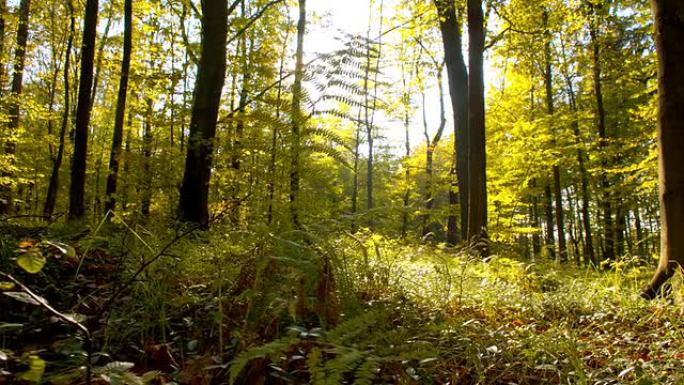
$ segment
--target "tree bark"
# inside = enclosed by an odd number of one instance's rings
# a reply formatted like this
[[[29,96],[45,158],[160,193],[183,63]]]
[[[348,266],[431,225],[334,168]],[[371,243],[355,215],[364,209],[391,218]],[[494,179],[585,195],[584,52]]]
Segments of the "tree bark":
[[[449,201],[452,208],[460,203],[460,239],[466,239],[468,234],[469,200],[469,189],[468,185],[469,179],[469,154],[468,147],[469,143],[468,126],[468,74],[462,50],[462,40],[461,23],[457,16],[456,8],[453,1],[445,0],[435,0],[440,22],[440,29],[443,41],[454,123],[454,154],[452,174],[452,185],[449,195]],[[450,213],[448,224],[447,236],[449,244],[456,244],[458,240],[456,227],[457,220],[454,213]],[[453,180],[457,180],[458,190],[458,196],[453,185]]]
[[[652,0],[652,5],[656,31],[656,46],[659,59],[658,68],[659,99],[658,126],[659,162],[659,181],[661,216],[661,245],[660,264],[652,280],[642,293],[645,298],[653,299],[660,293],[664,283],[673,275],[677,268],[684,265],[684,191],[684,151],[684,105],[684,73],[681,69],[684,57],[684,2],[677,0]]]
[[[478,253],[485,258],[490,253],[487,244],[487,208],[486,161],[485,116],[484,80],[483,59],[485,38],[484,17],[482,7],[482,0],[468,0],[467,5],[469,44],[468,113],[469,147],[469,205],[468,228],[468,240]]]
[[[7,127],[7,132],[8,136],[5,142],[5,155],[9,157],[9,162],[14,165],[14,157],[16,153],[16,140],[15,136],[20,124],[20,100],[23,89],[23,84],[29,21],[31,0],[21,0],[19,8],[19,15],[15,53],[13,68],[13,75],[10,98],[9,104],[7,108],[9,121]],[[0,214],[9,214],[12,210],[12,188],[11,184],[0,185]],[[2,177],[11,178],[13,174],[11,170],[2,172]]]
[[[98,0],[87,0],[85,13],[81,51],[81,65],[75,128],[74,151],[71,169],[70,204],[69,209],[69,220],[81,219],[85,213],[85,189],[86,167],[89,127],[91,111],[91,93],[93,81],[93,72],[98,12]]]
[[[611,196],[610,189],[610,182],[606,170],[609,166],[606,152],[608,148],[608,138],[606,126],[606,114],[603,97],[601,76],[602,72],[601,63],[601,53],[599,40],[598,19],[598,13],[593,5],[592,10],[590,28],[590,37],[592,49],[594,90],[597,112],[599,139],[599,145],[601,152],[601,170],[600,181],[602,193],[602,200],[601,204],[603,213],[604,235],[604,252],[603,259],[609,261],[615,260],[615,243]]]
[[[123,133],[129,78],[130,67],[132,52],[132,0],[125,0],[124,7],[124,31],[123,54],[115,117],[112,145],[110,153],[109,170],[106,189],[106,195],[105,212],[114,211],[116,206],[116,198],[118,175],[121,158],[123,139]]]
[[[291,109],[292,131],[292,157],[290,175],[290,215],[292,224],[296,228],[301,228],[299,212],[300,168],[301,126],[303,122],[301,107],[302,91],[302,85],[304,74],[303,62],[304,50],[304,39],[306,32],[306,0],[299,0],[299,18],[297,28],[297,41],[295,71],[294,82],[292,90],[293,96]]]
[[[71,99],[70,96],[70,82],[69,75],[71,64],[71,54],[75,32],[75,18],[72,0],[66,0],[66,2],[70,18],[70,22],[69,33],[66,47],[63,74],[64,102],[60,132],[58,149],[54,161],[43,210],[43,215],[49,219],[54,212],[59,186],[59,174],[63,158],[65,143],[65,139],[69,121]]]
[[[228,16],[228,7],[227,0],[204,0],[202,4],[202,31],[201,56],[197,72],[189,135],[186,161],[180,199],[180,215],[183,220],[200,224],[208,228],[209,222],[208,196],[213,156],[213,143],[215,138],[220,100],[225,78],[226,67]]]

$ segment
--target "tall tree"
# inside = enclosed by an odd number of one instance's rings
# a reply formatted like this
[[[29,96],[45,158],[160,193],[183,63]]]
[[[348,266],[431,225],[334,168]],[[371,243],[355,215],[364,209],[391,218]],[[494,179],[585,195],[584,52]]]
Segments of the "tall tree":
[[[300,167],[301,167],[299,154],[301,145],[301,124],[303,123],[301,107],[302,91],[302,85],[304,74],[304,65],[303,61],[304,53],[304,39],[306,32],[306,0],[299,0],[299,18],[297,26],[297,43],[294,82],[292,90],[291,122],[292,126],[292,137],[290,179],[290,208],[291,222],[295,228],[301,228],[299,213]]]
[[[93,82],[93,72],[98,13],[98,0],[87,0],[83,28],[83,36],[81,48],[81,64],[75,127],[74,150],[71,171],[69,218],[73,220],[82,218],[85,213],[85,189],[86,167],[89,127],[91,112],[91,93]]]
[[[611,195],[610,191],[611,187],[607,172],[608,164],[608,157],[605,153],[608,148],[608,137],[606,123],[606,113],[604,101],[602,79],[601,52],[599,22],[600,22],[599,7],[590,2],[590,41],[592,52],[592,66],[597,119],[598,123],[599,146],[602,151],[601,158],[601,167],[600,182],[602,193],[603,229],[604,246],[603,253],[604,260],[615,260],[615,243]]]
[[[553,69],[551,47],[552,35],[549,26],[549,12],[545,8],[542,13],[542,17],[544,32],[544,75],[546,95],[547,113],[551,117],[550,122],[554,124],[553,117],[555,113],[553,82]],[[562,195],[560,169],[558,162],[552,166],[553,180],[553,188],[555,200],[555,214],[558,243],[558,257],[560,261],[565,261],[567,258]],[[555,129],[552,129],[552,144],[555,148],[557,144]]]
[[[0,97],[4,96],[5,78],[6,75],[5,70],[6,61],[5,63],[5,43],[6,21],[7,7],[6,0],[0,0]]]
[[[468,239],[473,244],[480,255],[487,257],[489,250],[485,243],[487,239],[487,207],[486,162],[485,115],[483,56],[485,41],[484,17],[482,7],[482,0],[467,0],[467,9],[469,44],[468,110],[469,152],[469,190]]]
[[[204,0],[202,4],[202,11],[201,22],[202,28],[201,55],[197,71],[197,78],[195,86],[183,182],[181,187],[180,204],[180,215],[183,220],[208,226],[209,222],[208,198],[213,154],[213,143],[215,138],[220,100],[225,77],[226,67],[228,16],[228,7],[227,0]]]
[[[452,173],[452,184],[449,195],[449,201],[451,208],[448,220],[447,239],[449,243],[455,244],[458,238],[457,221],[455,210],[455,206],[460,203],[460,220],[461,238],[465,239],[468,234],[469,200],[468,195],[469,191],[468,184],[469,160],[468,147],[469,143],[468,126],[468,72],[462,50],[462,37],[461,22],[457,15],[455,2],[450,0],[435,0],[439,18],[447,70],[454,122],[454,152]],[[458,196],[456,192],[453,183],[457,178],[458,184]]]
[[[113,211],[116,206],[116,196],[118,176],[122,150],[123,134],[130,68],[132,52],[132,19],[133,13],[132,4],[133,0],[125,0],[124,5],[124,30],[123,53],[116,108],[112,144],[110,154],[109,171],[106,188],[106,195],[105,212]]]
[[[650,283],[643,291],[643,296],[650,299],[657,296],[665,282],[673,275],[677,268],[684,266],[684,192],[684,151],[684,73],[681,69],[684,57],[684,2],[677,0],[651,0],[656,30],[656,46],[659,58],[658,69],[659,100],[658,125],[659,165],[659,181],[661,216],[661,243],[660,264]]]
[[[11,95],[8,107],[9,122],[7,126],[8,137],[4,146],[5,154],[11,157],[9,162],[14,163],[14,158],[16,151],[16,140],[15,136],[19,127],[20,121],[20,100],[23,89],[24,73],[28,35],[31,0],[21,0],[19,8],[19,15],[13,69],[13,76],[11,88]],[[4,185],[0,186],[0,214],[8,214],[12,209],[12,189],[11,185]],[[10,177],[12,172],[3,171],[3,176]]]
[[[63,104],[62,119],[59,137],[59,144],[56,156],[53,162],[52,172],[50,178],[43,210],[43,215],[49,218],[54,213],[59,185],[59,174],[63,158],[65,143],[65,139],[69,121],[71,99],[70,94],[70,84],[71,54],[75,32],[75,15],[72,0],[66,0],[70,21],[66,47],[63,74],[64,99]]]

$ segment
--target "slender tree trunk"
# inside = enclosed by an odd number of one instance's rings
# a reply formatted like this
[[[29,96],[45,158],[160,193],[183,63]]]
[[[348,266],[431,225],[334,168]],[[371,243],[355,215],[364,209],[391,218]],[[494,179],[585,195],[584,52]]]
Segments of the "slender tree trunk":
[[[454,122],[454,166],[452,170],[452,184],[449,195],[449,201],[452,208],[460,202],[460,218],[461,238],[466,240],[468,233],[469,201],[469,163],[468,104],[468,73],[462,51],[462,40],[461,23],[457,15],[456,9],[453,1],[445,0],[435,0],[440,22],[440,27],[444,48]],[[455,213],[450,213],[447,239],[451,245],[457,243],[457,234]],[[458,189],[458,196],[453,185],[457,179]]]
[[[553,181],[553,191],[555,199],[555,215],[558,244],[558,258],[561,262],[565,262],[567,258],[563,203],[560,169],[558,163],[558,159],[552,167]],[[552,37],[548,26],[549,12],[544,8],[542,15],[545,41],[544,44],[544,54],[545,66],[544,73],[546,94],[547,114],[551,117],[550,122],[554,122],[553,116],[555,111],[553,88],[553,67],[551,61],[551,41]],[[552,143],[553,148],[557,146],[556,131],[554,127],[551,128],[552,136]]]
[[[659,266],[652,280],[643,291],[643,297],[652,298],[657,296],[665,282],[673,275],[677,268],[684,266],[684,191],[684,150],[684,108],[682,104],[684,100],[684,72],[680,69],[684,60],[684,18],[684,2],[677,0],[651,0],[655,20],[656,36],[656,45],[659,59],[658,68],[659,100],[658,126],[660,203],[661,211],[661,253]]]
[[[555,248],[554,223],[553,206],[553,198],[550,184],[546,184],[544,188],[544,197],[545,219],[546,228],[545,237],[545,243],[548,255],[550,259],[555,259],[556,255]]]
[[[301,107],[302,91],[302,85],[304,74],[303,58],[304,54],[304,39],[306,32],[306,0],[299,0],[299,18],[297,28],[297,41],[295,71],[294,82],[292,90],[293,96],[291,109],[292,131],[292,160],[290,174],[290,210],[291,222],[295,228],[301,228],[299,213],[300,168],[301,130],[301,126],[303,122]]]
[[[469,112],[468,116],[469,144],[469,200],[468,239],[482,257],[486,257],[489,252],[487,245],[487,195],[486,162],[485,117],[484,79],[483,60],[485,37],[484,17],[482,7],[482,0],[467,0],[469,43],[469,76],[468,80]]]
[[[243,182],[240,172],[242,165],[242,156],[243,146],[242,142],[244,134],[246,109],[249,95],[249,89],[251,78],[248,59],[252,53],[253,42],[250,41],[250,48],[247,47],[247,40],[244,34],[241,43],[243,51],[241,62],[242,82],[239,96],[237,118],[233,135],[232,158],[232,167],[236,178],[232,193],[232,200],[234,204],[232,215],[233,225],[239,225],[242,215],[242,205],[239,198],[241,186]],[[246,17],[244,3],[243,4],[243,17]]]
[[[122,211],[126,210],[128,203],[128,198],[129,184],[127,181],[130,176],[131,156],[132,127],[133,123],[133,114],[131,109],[128,110],[126,136],[123,157],[123,182],[121,188],[120,187],[121,193],[121,205]]]
[[[31,0],[21,0],[19,8],[19,16],[13,68],[13,75],[10,99],[7,109],[9,120],[7,127],[7,136],[4,147],[5,154],[9,159],[10,163],[14,165],[16,152],[16,140],[15,136],[18,130],[20,122],[20,101],[23,88],[23,83],[29,22]],[[7,214],[11,212],[13,204],[11,181],[10,184],[0,185],[0,214]],[[14,175],[12,171],[3,170],[2,176],[6,178],[10,178]]]
[[[81,65],[78,96],[78,103],[75,126],[74,153],[71,168],[71,176],[69,218],[71,220],[81,219],[85,213],[85,189],[86,167],[89,127],[91,111],[91,93],[93,81],[93,71],[95,51],[95,43],[97,31],[98,5],[98,0],[87,0],[83,31],[83,36],[81,52]]]
[[[149,218],[152,200],[153,186],[152,164],[153,138],[153,125],[152,121],[153,115],[153,102],[149,95],[146,99],[146,108],[145,117],[143,125],[143,169],[142,180],[141,213],[144,218]]]
[[[372,13],[373,1],[369,2],[369,16],[367,34],[366,38],[367,52],[364,82],[364,95],[365,99],[364,108],[364,124],[366,131],[366,138],[368,146],[367,169],[366,187],[367,201],[367,209],[369,217],[369,229],[374,230],[374,160],[375,155],[374,138],[374,133],[375,129],[374,120],[376,109],[378,85],[378,78],[381,56],[382,43],[381,36],[377,43],[378,48],[375,63],[371,63],[372,55],[372,46],[375,42],[371,41],[372,19]],[[379,30],[382,30],[384,20],[383,15],[384,0],[380,1],[380,26]],[[370,92],[370,79],[371,71],[374,76],[372,102]]]
[[[439,93],[440,107],[440,123],[438,129],[433,138],[430,138],[427,129],[427,124],[425,121],[425,134],[427,141],[426,166],[427,181],[426,184],[426,214],[424,218],[424,222],[423,235],[427,235],[430,231],[430,226],[429,219],[434,208],[434,197],[433,188],[434,170],[433,163],[434,153],[442,137],[446,124],[446,114],[444,93],[443,86],[443,64],[432,57],[433,63],[437,72],[437,80]],[[425,108],[422,110],[425,112]]]
[[[357,223],[355,217],[358,211],[358,200],[359,180],[358,176],[360,159],[361,122],[361,107],[359,110],[355,135],[354,159],[353,168],[352,195],[351,200],[351,212],[352,218],[351,229],[352,233],[356,233],[358,229]]]
[[[531,199],[531,223],[533,228],[540,231],[541,227],[539,217],[538,198],[538,194],[533,193]],[[535,258],[539,257],[541,254],[541,241],[540,237],[539,232],[535,232],[532,236],[532,251]],[[530,187],[533,191],[537,189],[537,182],[534,178],[529,183]]]
[[[599,146],[601,150],[601,169],[600,182],[602,193],[602,200],[601,204],[603,213],[604,237],[604,260],[610,261],[615,259],[615,244],[612,206],[610,188],[610,184],[606,170],[609,166],[607,156],[605,153],[608,147],[608,139],[606,127],[606,115],[603,98],[602,87],[601,51],[600,49],[598,25],[598,13],[596,9],[592,9],[590,28],[590,36],[592,49],[594,90],[596,101],[598,123],[599,141]]]
[[[113,19],[114,11],[114,4],[111,2],[108,14],[107,19],[97,52],[95,62],[95,69],[93,82],[93,86],[91,94],[91,109],[95,104],[98,91],[100,76],[102,68],[102,64],[104,56],[104,50],[106,46]]]
[[[5,93],[6,62],[5,49],[6,18],[7,14],[7,7],[6,0],[0,0],[0,97],[4,97]]]
[[[209,189],[213,156],[213,143],[215,138],[220,101],[226,70],[226,51],[228,22],[228,9],[227,0],[204,0],[202,4],[202,33],[201,56],[197,72],[186,161],[180,199],[180,215],[183,220],[200,224],[208,228],[209,223],[209,211],[208,207]]]
[[[574,116],[571,124],[573,134],[577,148],[577,160],[580,173],[580,191],[582,202],[581,210],[582,216],[582,223],[584,231],[584,244],[583,253],[586,262],[590,261],[596,265],[598,264],[595,254],[593,243],[591,224],[591,219],[589,207],[590,202],[589,185],[589,175],[585,163],[587,158],[579,127],[579,121],[576,94],[570,76],[565,76],[569,96],[571,109]]]
[[[645,259],[646,255],[645,242],[643,235],[643,231],[641,219],[640,209],[638,203],[634,210],[635,222],[635,231],[637,251],[638,256],[642,259]]]
[[[273,212],[275,200],[276,174],[278,142],[278,136],[279,132],[277,124],[272,127],[271,148],[269,167],[268,198],[267,223],[270,225],[273,221]],[[279,75],[276,104],[276,117],[278,122],[280,122],[282,111],[283,79],[284,76],[285,62],[287,54],[287,48],[290,34],[288,28],[283,39],[283,43],[280,60]]]
[[[133,0],[125,0],[124,7],[124,32],[123,55],[115,116],[112,145],[110,155],[109,168],[109,172],[107,180],[106,195],[105,212],[114,211],[116,206],[116,197],[118,176],[123,140],[123,132],[128,89],[130,67],[132,52],[132,4]]]
[[[59,144],[54,161],[43,210],[43,215],[49,219],[54,212],[59,186],[59,174],[63,158],[65,143],[65,139],[69,121],[71,99],[70,98],[70,74],[71,54],[75,32],[75,18],[72,0],[66,0],[70,19],[69,33],[66,47],[63,73],[64,103],[62,114],[62,119],[59,137]]]

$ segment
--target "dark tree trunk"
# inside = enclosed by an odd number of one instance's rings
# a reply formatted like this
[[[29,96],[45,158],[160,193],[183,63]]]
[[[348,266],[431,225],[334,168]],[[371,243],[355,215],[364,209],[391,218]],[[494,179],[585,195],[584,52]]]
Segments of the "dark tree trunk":
[[[456,8],[453,1],[445,0],[435,0],[440,22],[440,27],[445,53],[445,58],[449,83],[449,92],[451,97],[455,139],[454,150],[454,167],[452,171],[452,185],[449,196],[450,205],[454,207],[460,203],[460,226],[461,230],[460,237],[465,240],[468,234],[469,200],[468,196],[469,190],[468,186],[469,178],[469,154],[468,147],[469,143],[468,126],[468,74],[462,50],[462,40],[461,23],[457,16]],[[448,243],[457,244],[456,213],[450,213],[447,233]],[[453,185],[455,178],[458,182],[458,196]]]
[[[227,0],[204,0],[202,4],[202,30],[201,57],[198,67],[194,95],[186,161],[180,199],[180,215],[183,220],[200,224],[208,228],[209,222],[208,196],[213,156],[213,143],[215,138],[219,107],[226,69],[226,55],[228,12]]]
[[[486,168],[485,112],[483,57],[485,40],[484,17],[482,7],[482,0],[467,0],[469,43],[468,111],[469,149],[469,197],[468,238],[480,255],[486,257],[490,251],[486,245],[487,237],[487,203]]]
[[[446,114],[443,85],[443,64],[432,57],[433,64],[437,73],[437,80],[439,93],[440,107],[440,123],[437,131],[431,139],[427,129],[427,122],[424,123],[425,129],[425,136],[427,141],[426,162],[426,172],[427,176],[426,189],[426,214],[424,218],[424,222],[423,235],[427,235],[430,231],[431,226],[429,219],[434,208],[434,195],[433,191],[434,167],[433,162],[434,154],[441,139],[446,125]]]
[[[560,170],[557,159],[552,168],[553,180],[553,191],[555,199],[555,214],[558,245],[558,257],[561,262],[567,261],[566,239],[565,235],[564,216]],[[551,43],[552,37],[548,25],[548,21],[549,15],[547,10],[544,10],[542,14],[545,41],[544,42],[544,57],[545,65],[544,72],[546,96],[547,114],[553,118],[549,120],[554,124],[553,116],[555,111],[553,88],[553,67],[551,61]],[[552,127],[552,143],[553,148],[557,146],[556,133],[555,127]]]
[[[545,219],[546,226],[545,239],[545,245],[550,259],[555,259],[556,254],[555,249],[554,223],[553,206],[553,197],[550,184],[546,184],[544,190],[544,197]]]
[[[641,218],[640,209],[637,202],[637,205],[634,210],[635,224],[635,237],[636,237],[635,241],[637,249],[637,254],[641,259],[645,259],[646,255],[645,254],[645,241],[643,237],[643,231]]]
[[[69,220],[81,219],[85,213],[85,188],[86,166],[89,126],[91,111],[91,93],[93,81],[93,72],[98,12],[98,0],[87,0],[85,13],[81,51],[81,65],[75,128],[74,151],[71,169],[70,204],[69,209]]]
[[[301,128],[303,121],[301,108],[302,90],[302,85],[304,74],[303,55],[304,57],[304,39],[306,32],[306,0],[299,0],[299,18],[297,28],[297,41],[295,71],[293,88],[292,89],[293,97],[291,109],[292,129],[292,160],[290,174],[290,210],[291,222],[295,228],[301,228],[299,213],[300,168]]]
[[[275,200],[275,192],[277,176],[276,171],[278,151],[278,133],[279,135],[278,125],[273,125],[272,129],[270,161],[268,171],[269,171],[268,192],[268,198],[267,221],[269,225],[273,222],[273,215]],[[276,111],[276,116],[278,123],[280,121],[282,110],[283,82],[285,67],[285,62],[287,54],[287,48],[290,34],[289,33],[289,29],[286,29],[280,60],[278,87],[277,88]]]
[[[46,199],[43,210],[43,215],[49,219],[54,212],[59,186],[59,174],[63,158],[65,143],[65,139],[68,126],[70,111],[70,84],[69,75],[71,64],[71,54],[75,32],[75,18],[72,0],[66,0],[70,19],[69,33],[66,47],[63,73],[64,103],[62,114],[62,119],[59,137],[59,144],[57,152],[53,162],[53,166],[46,196]]]
[[[116,197],[119,167],[121,159],[123,139],[123,132],[129,79],[129,75],[132,49],[132,0],[125,0],[124,7],[124,31],[123,56],[115,116],[112,145],[110,155],[109,168],[109,172],[107,180],[106,195],[105,212],[114,211],[116,206]]]
[[[152,165],[153,139],[153,125],[152,121],[153,115],[153,102],[151,98],[147,96],[146,101],[146,109],[143,127],[143,171],[142,178],[141,213],[144,218],[149,218],[152,201],[153,185]]]
[[[577,158],[580,175],[580,191],[582,202],[581,210],[582,216],[582,223],[584,231],[584,246],[583,251],[585,262],[598,263],[595,256],[591,226],[591,220],[589,208],[590,201],[589,188],[589,175],[585,164],[586,160],[586,155],[579,127],[579,117],[577,116],[578,110],[575,91],[570,78],[565,75],[570,102],[570,106],[574,116],[571,124],[573,134],[577,148]]]
[[[541,229],[539,217],[538,199],[538,195],[536,192],[537,184],[536,179],[532,179],[529,184],[530,187],[533,191],[531,198],[530,212],[531,218],[531,223],[533,228],[539,230]],[[532,249],[533,257],[538,258],[541,253],[541,241],[539,233],[535,232],[532,236]]]
[[[606,125],[606,114],[603,97],[601,76],[602,76],[600,43],[598,40],[598,12],[594,8],[591,15],[592,21],[590,24],[590,36],[592,49],[594,90],[596,102],[599,138],[599,146],[601,150],[601,169],[600,182],[602,193],[602,200],[601,204],[603,213],[604,235],[604,260],[611,261],[615,259],[615,243],[611,196],[609,179],[606,171],[608,167],[608,159],[605,153],[608,147],[608,139]]]
[[[13,137],[19,127],[20,121],[20,101],[23,88],[23,83],[25,63],[31,0],[21,0],[19,10],[19,15],[15,53],[13,68],[13,75],[10,99],[7,109],[9,121],[7,125],[8,137],[5,143],[5,155],[9,157],[9,162],[14,163],[14,157],[16,153],[16,142]],[[12,188],[11,184],[0,185],[0,214],[7,214],[11,212],[13,206],[12,201]],[[3,171],[2,176],[8,178],[12,177],[12,171]]]
[[[680,0],[652,0],[656,31],[656,45],[658,54],[659,112],[658,139],[660,155],[659,160],[659,176],[661,219],[661,253],[659,266],[651,282],[643,291],[643,297],[652,298],[657,296],[665,282],[673,275],[677,268],[684,265],[684,201],[684,150],[684,74],[680,67],[684,61],[684,3]]]
[[[5,53],[5,39],[6,25],[7,7],[6,0],[0,0],[0,97],[4,97],[6,72],[5,67],[6,65],[4,51]]]

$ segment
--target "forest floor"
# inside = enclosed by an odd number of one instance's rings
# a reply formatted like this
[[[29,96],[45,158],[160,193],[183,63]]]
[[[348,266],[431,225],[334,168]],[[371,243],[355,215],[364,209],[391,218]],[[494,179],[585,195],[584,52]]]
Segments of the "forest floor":
[[[80,232],[68,227],[39,228],[3,226],[0,237],[0,271],[9,274],[47,302],[42,304],[16,286],[0,278],[0,321],[0,384],[21,383],[86,384],[86,366],[92,366],[91,383],[110,384],[361,384],[684,384],[684,313],[681,278],[676,279],[669,299],[646,302],[638,297],[638,290],[654,267],[623,261],[604,271],[564,264],[523,260],[501,246],[487,262],[469,256],[463,251],[390,239],[371,233],[318,232],[306,235],[274,235],[267,232],[225,232],[217,229],[208,234],[192,234],[177,240],[160,254],[175,234],[171,231],[124,227]],[[45,264],[32,275],[16,265],[22,254],[40,253]],[[75,325],[86,327],[93,338],[90,347]],[[132,280],[134,272],[152,260],[148,267]],[[70,317],[67,323],[57,313]]]

